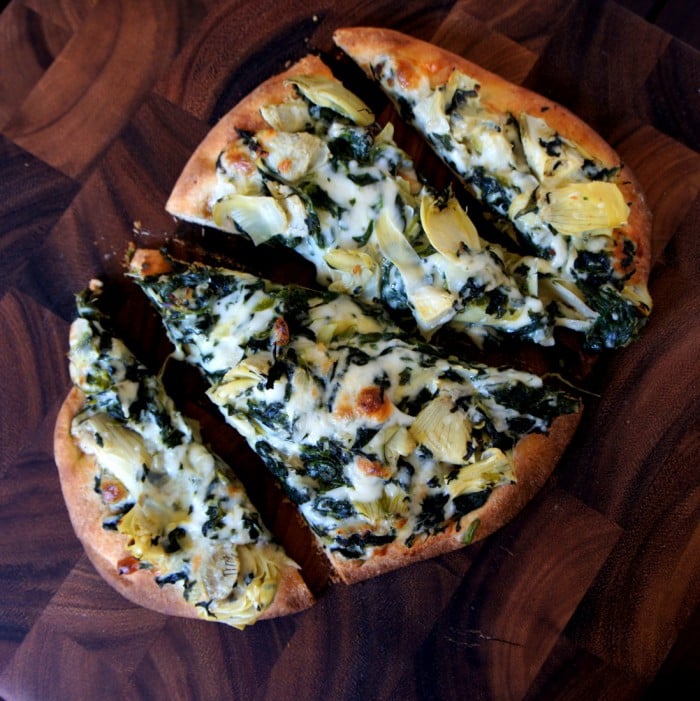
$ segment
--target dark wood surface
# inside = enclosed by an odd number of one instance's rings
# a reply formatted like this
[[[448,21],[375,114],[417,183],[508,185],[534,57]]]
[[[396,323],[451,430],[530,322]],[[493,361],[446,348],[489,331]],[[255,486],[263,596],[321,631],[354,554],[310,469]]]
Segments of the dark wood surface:
[[[334,699],[676,699],[700,697],[700,370],[700,82],[700,18],[695,2],[526,0],[365,1],[65,0],[11,0],[0,15],[0,617],[0,696],[4,699]],[[56,413],[69,385],[65,355],[74,294],[95,274],[117,281],[126,245],[170,242],[174,248],[244,257],[284,278],[290,261],[258,258],[245,246],[177,226],[163,210],[165,199],[187,157],[211,124],[254,85],[312,48],[333,57],[330,39],[334,27],[359,23],[391,26],[452,49],[571,108],[600,131],[638,174],[654,214],[651,289],[656,309],[641,339],[626,350],[602,357],[587,382],[591,395],[580,430],[548,485],[512,523],[483,543],[352,587],[326,586],[316,607],[295,616],[258,624],[242,632],[208,623],[167,618],[128,604],[97,577],[71,530],[52,457],[52,431]],[[127,284],[114,282],[123,307],[129,304],[144,332],[132,334],[136,347],[155,359],[155,321]],[[230,432],[211,435],[234,462],[255,470],[255,461]],[[308,568],[314,587],[323,590],[323,580]]]

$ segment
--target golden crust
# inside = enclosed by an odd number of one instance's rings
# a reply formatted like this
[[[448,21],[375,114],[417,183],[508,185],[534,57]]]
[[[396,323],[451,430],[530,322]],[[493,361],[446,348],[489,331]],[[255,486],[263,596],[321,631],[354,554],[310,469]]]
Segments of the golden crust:
[[[393,543],[381,550],[376,550],[373,558],[366,561],[345,559],[338,557],[332,559],[332,563],[340,579],[347,584],[355,583],[416,562],[438,556],[464,547],[466,535],[471,524],[478,520],[470,543],[486,538],[514,518],[542,487],[556,466],[573,436],[580,420],[580,413],[556,417],[548,434],[530,434],[521,439],[515,448],[514,457],[517,483],[496,488],[483,506],[462,518],[460,523],[439,534],[426,537],[416,542],[410,547]]]
[[[166,211],[183,220],[206,225],[213,224],[208,201],[217,184],[217,159],[226,146],[239,137],[236,130],[257,131],[268,126],[260,114],[260,108],[265,105],[282,103],[293,94],[293,87],[284,81],[292,75],[318,75],[331,76],[331,70],[317,56],[307,55],[284,72],[270,78],[261,84],[224,116],[206,136],[193,153],[179,177],[166,204]]]
[[[612,147],[589,126],[566,108],[536,93],[514,84],[460,56],[429,43],[395,31],[383,28],[352,27],[338,29],[334,34],[334,42],[355,60],[371,78],[371,66],[384,56],[391,56],[397,64],[397,79],[408,86],[427,76],[432,87],[445,83],[455,68],[474,78],[481,85],[480,94],[484,105],[496,111],[514,114],[526,113],[540,117],[565,138],[573,142],[608,168],[622,166],[622,160]],[[635,272],[629,283],[634,284],[646,284],[649,275],[650,259],[651,215],[638,181],[628,167],[623,166],[617,175],[616,182],[630,206],[629,222],[619,231],[636,244]],[[620,249],[620,259],[626,254]]]
[[[94,490],[95,464],[92,457],[82,453],[71,433],[71,422],[83,405],[83,394],[74,387],[65,400],[58,414],[54,432],[54,449],[61,487],[73,528],[94,567],[103,578],[122,595],[133,603],[163,614],[191,618],[199,618],[196,607],[185,600],[180,589],[174,586],[159,587],[150,571],[140,570],[127,575],[119,575],[117,563],[128,554],[125,548],[126,537],[115,531],[106,530],[102,526],[103,513],[100,499]],[[274,618],[303,610],[313,604],[313,598],[296,568],[290,566],[283,570],[277,593],[271,606],[261,615],[260,619]]]

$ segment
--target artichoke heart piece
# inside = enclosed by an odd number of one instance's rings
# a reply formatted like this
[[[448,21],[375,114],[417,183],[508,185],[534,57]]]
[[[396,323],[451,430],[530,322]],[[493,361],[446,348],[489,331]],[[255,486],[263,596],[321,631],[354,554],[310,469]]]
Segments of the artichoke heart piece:
[[[540,213],[543,220],[555,228],[559,233],[570,236],[578,236],[590,231],[610,231],[616,227],[626,224],[629,216],[629,209],[620,190],[616,184],[602,181],[594,181],[585,183],[574,183],[548,191],[540,195]]]
[[[453,464],[463,464],[467,450],[467,443],[471,436],[471,424],[464,412],[457,407],[448,396],[439,396],[432,400],[419,412],[409,430],[411,435],[416,441],[429,449],[436,460]]]
[[[360,126],[370,126],[375,120],[374,114],[362,100],[342,85],[339,81],[323,76],[304,75],[289,78],[287,82],[292,83],[311,102],[321,107],[330,109],[348,118]]]
[[[597,312],[590,308],[586,302],[581,291],[572,283],[560,278],[546,278],[541,281],[544,293],[548,296],[565,305],[572,312],[571,317],[581,319],[593,319],[598,316]]]
[[[376,264],[372,257],[365,252],[353,249],[334,248],[327,252],[324,256],[325,261],[333,268],[359,277],[364,273],[372,273],[376,268]]]
[[[239,571],[239,560],[235,546],[224,546],[213,551],[203,564],[199,574],[207,599],[224,599],[229,596],[236,585]]]
[[[159,499],[149,498],[146,494],[142,494],[136,504],[122,517],[117,526],[118,531],[123,534],[129,536],[129,541],[126,547],[136,557],[160,569],[167,569],[167,555],[164,545],[164,537],[188,521],[189,517],[186,512],[165,507]]]
[[[397,267],[403,280],[407,296],[414,310],[415,316],[421,331],[428,332],[449,321],[455,315],[454,296],[446,290],[430,285],[425,275],[421,258],[404,235],[394,224],[385,209],[376,222],[375,231],[381,252],[387,258]]]
[[[447,489],[452,498],[464,494],[473,493],[505,484],[509,484],[515,482],[515,473],[512,455],[508,452],[504,452],[497,448],[491,448],[484,451],[480,459],[473,463],[465,465],[460,469],[456,477],[447,482]]]
[[[337,339],[341,338],[348,337],[357,332],[357,323],[353,320],[345,320],[339,319],[338,321],[326,323],[319,328],[316,334],[316,342],[328,345]]]
[[[269,169],[281,176],[286,182],[298,182],[307,175],[316,171],[324,165],[330,157],[330,152],[328,147],[320,137],[306,132],[289,133],[284,131],[264,130],[256,133],[256,140],[266,153],[265,157],[258,159],[261,169]]]
[[[255,245],[263,243],[276,235],[284,233],[288,225],[288,216],[282,204],[273,197],[249,195],[233,194],[219,200],[212,209],[212,213],[215,224],[219,227],[230,230],[232,223],[250,237]]]
[[[477,230],[465,211],[454,197],[450,197],[444,205],[432,196],[426,195],[421,199],[420,215],[422,225],[431,244],[440,254],[454,262],[459,261],[460,254],[465,250],[470,251],[479,251],[481,247]]]
[[[88,454],[94,455],[99,465],[106,469],[120,481],[131,495],[139,492],[139,475],[145,466],[150,467],[151,457],[142,437],[105,414],[96,414],[76,424],[73,429],[73,433],[77,438],[82,451]]]
[[[307,105],[302,99],[291,99],[284,102],[276,104],[265,105],[261,107],[260,112],[264,120],[275,130],[294,133],[303,131],[310,124],[311,120]]]
[[[408,456],[414,451],[417,446],[416,441],[405,426],[398,426],[388,436],[384,446],[384,451],[385,459],[391,464],[395,464],[399,458]]]
[[[455,300],[454,296],[444,289],[427,285],[414,290],[410,297],[419,325],[423,331],[430,331],[442,325],[451,319],[455,314],[454,304]]]
[[[400,517],[408,510],[409,502],[406,493],[396,485],[392,484],[386,484],[381,497],[373,501],[362,502],[356,501],[352,504],[357,512],[371,523],[376,524],[380,523],[385,520]]]
[[[257,368],[253,365],[244,361],[240,363],[225,374],[220,383],[209,389],[207,393],[215,404],[222,406],[244,393],[247,390],[257,385],[265,379],[262,369]]]
[[[518,124],[521,136],[521,141],[527,163],[540,182],[546,179],[551,183],[554,176],[557,181],[568,179],[572,170],[580,167],[582,163],[582,158],[572,158],[571,150],[552,127],[547,124],[542,118],[523,113],[518,117]],[[561,152],[566,148],[569,158],[562,158]]]
[[[277,591],[282,568],[293,564],[280,549],[270,545],[263,546],[253,544],[236,547],[237,564],[224,558],[221,564],[229,570],[223,569],[223,581],[217,587],[217,593],[222,595],[214,599],[208,608],[217,620],[222,620],[236,628],[242,629],[253,623],[272,602]],[[208,617],[208,611],[202,607],[201,614],[203,618]],[[225,591],[232,582],[233,588]],[[235,567],[235,577],[232,575]]]

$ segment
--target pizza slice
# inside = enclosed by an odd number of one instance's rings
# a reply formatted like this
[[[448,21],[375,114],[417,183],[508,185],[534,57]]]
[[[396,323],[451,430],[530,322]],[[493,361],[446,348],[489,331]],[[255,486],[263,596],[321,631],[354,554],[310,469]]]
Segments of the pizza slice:
[[[536,292],[537,264],[485,241],[451,191],[435,192],[417,176],[411,157],[394,143],[392,123],[379,127],[369,107],[334,78],[325,64],[310,55],[284,73],[267,80],[223,117],[193,153],[170,195],[165,208],[177,218],[248,236],[256,245],[271,242],[290,247],[315,266],[318,282],[332,290],[344,292],[410,315],[426,338],[446,323],[470,335],[479,344],[487,337],[516,337],[551,346],[554,324]]]
[[[294,563],[266,529],[241,484],[226,465],[201,442],[196,425],[180,414],[160,383],[109,330],[108,322],[95,305],[100,285],[96,282],[78,297],[79,316],[72,324],[70,334],[70,371],[74,386],[60,411],[55,430],[55,451],[61,485],[73,527],[94,566],[106,581],[134,603],[168,614],[216,621],[242,628],[258,620],[287,614],[307,608],[314,601]]]
[[[387,93],[405,122],[412,123],[477,200],[487,208],[497,226],[510,234],[523,250],[536,259],[538,297],[544,300],[555,323],[584,332],[587,347],[596,350],[624,345],[635,337],[653,306],[646,287],[649,270],[651,217],[636,179],[617,154],[597,133],[566,109],[548,99],[513,84],[456,55],[431,44],[388,29],[357,27],[338,29],[334,41]]]
[[[378,308],[337,293],[276,285],[249,274],[167,259],[156,251],[139,250],[132,259],[129,271],[159,312],[178,357],[198,367],[209,384],[208,394],[229,424],[236,428],[280,482],[311,528],[341,581],[354,582],[427,557],[447,552],[484,537],[512,518],[546,481],[576,428],[580,402],[565,392],[548,388],[539,377],[522,371],[471,364],[449,356],[423,341],[411,340]]]

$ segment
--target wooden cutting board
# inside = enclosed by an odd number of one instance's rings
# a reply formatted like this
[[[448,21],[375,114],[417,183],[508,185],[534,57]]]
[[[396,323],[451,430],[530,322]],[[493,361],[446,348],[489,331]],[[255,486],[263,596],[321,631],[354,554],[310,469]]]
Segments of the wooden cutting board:
[[[156,0],[12,0],[0,15],[0,536],[0,696],[4,699],[527,699],[603,699],[682,698],[681,687],[698,691],[698,602],[700,598],[700,323],[700,105],[698,52],[615,2],[470,0],[388,2]],[[314,608],[289,618],[259,623],[243,632],[204,622],[169,618],[135,607],[116,594],[96,575],[71,530],[53,461],[51,432],[58,407],[70,387],[65,356],[74,295],[93,275],[118,280],[126,245],[168,242],[175,248],[230,257],[240,256],[283,279],[299,267],[282,256],[264,259],[243,244],[177,226],[162,207],[180,169],[208,127],[257,83],[312,49],[334,58],[330,37],[335,27],[354,24],[388,26],[436,42],[568,106],[600,131],[637,173],[654,214],[652,292],[656,309],[641,339],[626,349],[601,358],[587,384],[592,393],[579,432],[547,487],[512,523],[483,543],[352,587],[325,586],[322,575],[305,565],[321,599]],[[133,339],[139,350],[158,357],[156,323],[124,282],[116,287],[144,331]],[[255,470],[255,460],[230,433],[215,438],[244,469]]]

